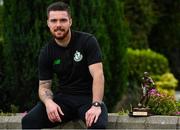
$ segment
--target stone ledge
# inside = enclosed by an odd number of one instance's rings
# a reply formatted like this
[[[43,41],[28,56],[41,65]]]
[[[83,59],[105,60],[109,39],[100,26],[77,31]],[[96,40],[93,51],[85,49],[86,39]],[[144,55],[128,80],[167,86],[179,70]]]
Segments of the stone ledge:
[[[175,129],[180,129],[180,117],[176,116],[160,116],[160,115],[145,117],[130,117],[126,115],[119,115],[115,113],[109,113],[108,116],[108,129]],[[0,116],[0,129],[5,129],[3,130],[10,129],[21,129],[21,123],[22,115],[18,114],[15,116]],[[72,121],[66,124],[56,127],[55,129],[61,128],[62,129],[85,129],[85,126],[83,122],[79,120],[75,121]],[[48,130],[47,128],[46,130]]]

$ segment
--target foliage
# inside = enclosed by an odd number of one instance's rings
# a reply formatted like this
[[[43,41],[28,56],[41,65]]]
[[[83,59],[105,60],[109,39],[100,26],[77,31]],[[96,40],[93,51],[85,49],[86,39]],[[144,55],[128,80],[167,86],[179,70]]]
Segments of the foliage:
[[[179,57],[180,55],[180,43],[179,45],[180,37],[180,8],[179,10],[180,1],[178,0],[171,1],[165,0],[135,0],[137,1],[131,0],[126,0],[125,3],[125,15],[127,22],[128,20],[130,30],[131,32],[130,42],[129,42],[128,46],[135,49],[141,49],[150,48],[155,51],[162,54],[167,57],[171,71],[175,76],[179,81],[180,79],[180,67],[179,69],[180,63]]]
[[[2,16],[3,16],[3,6],[2,5],[0,5],[0,38],[2,37],[3,34],[2,34],[2,28],[3,28],[3,19],[2,19]],[[1,39],[0,40],[1,40]]]
[[[110,2],[107,0],[106,3],[105,9],[109,9],[104,14],[104,20],[106,25],[107,31],[107,37],[111,38],[110,39],[110,42],[105,43],[110,45],[110,51],[106,63],[109,62],[109,68],[106,72],[110,73],[109,77],[106,73],[106,83],[108,83],[108,85],[106,88],[106,102],[108,103],[108,107],[111,108],[116,104],[118,100],[120,100],[122,96],[126,90],[127,86],[127,75],[128,71],[127,64],[127,57],[126,57],[128,40],[129,34],[129,30],[128,30],[126,21],[124,21],[124,15],[123,8],[124,10],[124,5],[121,1],[117,1],[115,0]],[[106,53],[103,55],[107,55]],[[111,7],[112,9],[108,8]]]
[[[156,6],[156,10],[158,15],[158,22],[153,26],[151,31],[149,34],[148,39],[150,48],[157,52],[158,52],[164,55],[168,58],[171,71],[179,81],[180,79],[180,62],[179,58],[180,54],[180,43],[179,45],[180,37],[180,13],[180,8],[179,10],[180,1],[178,0],[174,0],[170,1],[166,0],[159,0],[154,2]]]
[[[2,33],[3,23],[2,17],[3,13],[3,7],[4,6],[0,5],[0,60],[1,58],[0,63],[0,85],[2,81],[1,80],[2,67],[3,65],[2,66],[3,62],[2,64],[3,55],[2,57],[3,47],[3,37]]]
[[[160,115],[175,115],[177,111],[176,101],[174,97],[175,96],[171,96],[164,93],[159,93],[158,91],[154,90],[150,92],[150,96],[149,98],[148,105],[151,109],[151,111],[153,114]]]
[[[1,92],[0,93],[1,102],[0,103],[0,107],[5,111],[11,111],[11,104],[14,104],[15,106],[19,106],[19,110],[22,111],[26,110],[31,107],[36,101],[38,97],[37,94],[38,81],[37,74],[37,62],[39,50],[40,47],[46,40],[48,38],[46,24],[46,16],[41,14],[41,12],[45,13],[44,12],[46,4],[42,1],[38,1],[34,2],[21,0],[5,0],[4,3],[4,12],[3,16],[4,24],[3,33],[4,31],[4,37],[3,54],[5,62],[4,68],[4,72],[5,78],[3,83],[0,88]]]
[[[14,113],[18,113],[19,111],[19,107],[12,104],[10,105],[11,109],[11,112]]]
[[[122,107],[122,110],[118,111],[118,115],[128,115],[129,111],[130,110],[124,110]]]
[[[13,113],[5,113],[1,111],[0,112],[0,116],[15,116],[17,114]]]
[[[135,49],[150,48],[155,51],[162,54],[167,57],[171,71],[179,81],[180,77],[180,67],[179,69],[180,62],[179,58],[180,52],[180,43],[179,45],[180,37],[180,14],[179,9],[180,1],[174,1],[160,0],[156,1],[146,0],[139,0],[135,1],[131,0],[126,0],[125,3],[125,16],[129,24],[129,26],[131,33],[130,41],[129,46],[130,47]]]
[[[152,75],[159,75],[163,74],[167,72],[169,72],[168,60],[161,54],[155,52],[149,49],[146,50],[144,49],[141,50],[137,49],[134,50],[130,48],[128,48],[128,65],[129,75],[132,76],[138,76],[142,75],[145,71],[149,72]]]
[[[180,101],[177,101],[176,104],[178,114],[180,115]]]
[[[137,1],[131,0],[125,0],[125,16],[129,24],[130,32],[131,30],[131,35],[129,45],[129,47],[131,47],[135,49],[146,49],[149,47],[148,42],[148,35],[151,30],[152,26],[157,22],[157,17],[156,12],[154,8],[154,3],[150,0],[135,0]]]
[[[178,84],[178,80],[176,79],[172,73],[166,73],[160,76],[157,76],[160,78],[156,78],[156,86],[159,91],[165,93],[169,95],[173,95],[175,94],[175,90]]]

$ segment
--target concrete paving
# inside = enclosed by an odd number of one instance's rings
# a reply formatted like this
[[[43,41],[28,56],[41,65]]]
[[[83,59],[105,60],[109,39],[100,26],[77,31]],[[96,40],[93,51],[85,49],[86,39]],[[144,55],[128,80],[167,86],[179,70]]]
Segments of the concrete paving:
[[[180,129],[180,117],[178,116],[162,116],[156,115],[158,116],[140,117],[130,117],[126,115],[119,115],[116,113],[109,113],[108,118],[108,129],[123,129],[130,130],[134,129],[139,130],[144,129],[142,130],[149,129],[154,129],[158,130],[163,129],[168,129],[175,130]],[[18,115],[14,116],[0,116],[0,129],[6,130],[13,129],[21,129],[21,123],[22,115]],[[55,129],[86,129],[86,128],[83,122],[79,120],[75,121],[73,121],[66,124],[65,125],[56,127]],[[53,130],[51,129],[42,129],[45,130]]]

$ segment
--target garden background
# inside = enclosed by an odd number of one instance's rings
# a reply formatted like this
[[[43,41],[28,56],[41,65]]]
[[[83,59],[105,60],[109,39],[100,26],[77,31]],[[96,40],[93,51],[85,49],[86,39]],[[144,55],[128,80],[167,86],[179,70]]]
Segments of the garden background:
[[[178,80],[180,80],[180,0],[111,0],[63,0],[70,4],[72,9],[73,25],[72,29],[88,32],[94,34],[98,40],[102,50],[105,77],[106,81],[105,86],[105,97],[104,99],[110,112],[115,112],[121,109],[127,109],[138,102],[139,96],[141,78],[144,71],[148,71],[155,81],[158,90],[173,95],[175,90],[179,89]],[[38,100],[38,75],[37,64],[39,51],[42,46],[49,40],[50,34],[46,24],[46,9],[49,4],[58,0],[0,0],[0,7],[0,110],[3,112],[22,112],[30,110],[35,105]]]

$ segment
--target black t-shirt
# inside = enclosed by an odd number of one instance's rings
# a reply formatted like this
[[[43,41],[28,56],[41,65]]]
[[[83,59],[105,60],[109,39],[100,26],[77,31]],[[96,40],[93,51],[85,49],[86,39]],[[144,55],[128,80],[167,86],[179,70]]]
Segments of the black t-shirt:
[[[51,80],[53,77],[53,75],[55,72],[59,81],[59,84],[58,88],[59,92],[69,94],[78,94],[82,95],[87,94],[92,94],[92,77],[89,71],[88,66],[95,63],[101,62],[101,54],[99,45],[96,39],[93,35],[87,33],[75,31],[72,31],[71,39],[70,42],[67,47],[62,47],[58,45],[55,41],[56,40],[52,40],[41,49],[39,57],[39,80]]]

